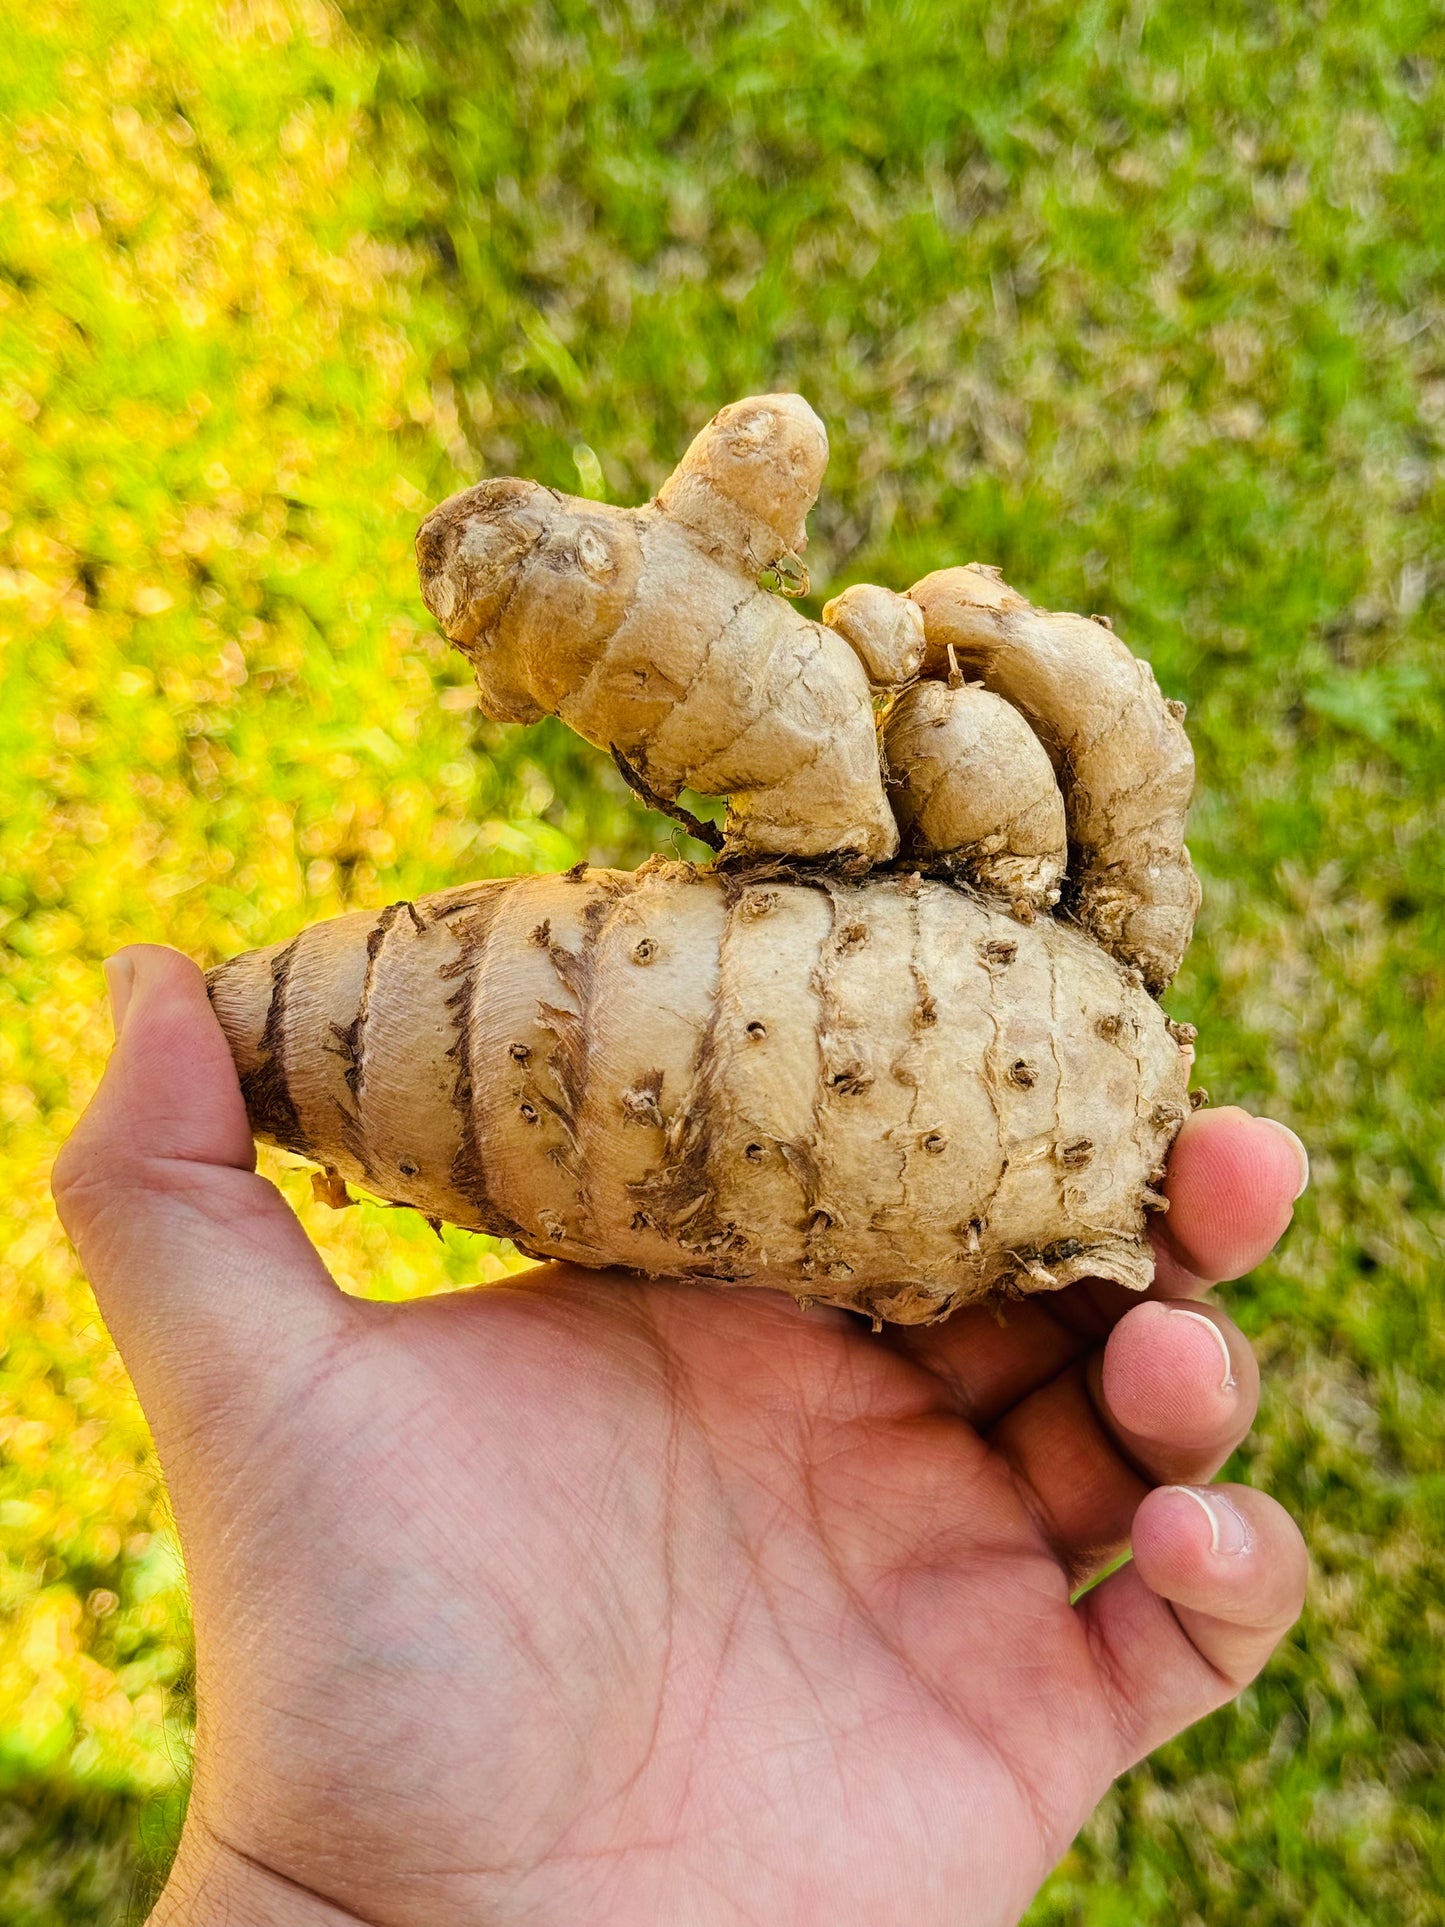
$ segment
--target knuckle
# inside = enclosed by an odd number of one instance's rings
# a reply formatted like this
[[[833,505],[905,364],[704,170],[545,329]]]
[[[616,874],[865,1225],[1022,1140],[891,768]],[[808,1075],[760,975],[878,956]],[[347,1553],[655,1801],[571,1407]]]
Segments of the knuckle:
[[[83,1127],[75,1132],[62,1148],[51,1171],[51,1191],[62,1226],[77,1245],[90,1234],[109,1211],[124,1185],[112,1162],[93,1144]]]
[[[95,1167],[94,1149],[87,1122],[83,1121],[72,1133],[62,1146],[53,1165],[50,1178],[51,1194],[65,1223],[82,1209],[87,1192],[93,1182]]]
[[[187,1160],[149,1154],[113,1130],[102,1129],[91,1114],[84,1118],[58,1153],[50,1175],[50,1188],[61,1224],[77,1247],[94,1242],[117,1216],[132,1217],[142,1205],[162,1201],[167,1204],[203,1201],[208,1168]]]

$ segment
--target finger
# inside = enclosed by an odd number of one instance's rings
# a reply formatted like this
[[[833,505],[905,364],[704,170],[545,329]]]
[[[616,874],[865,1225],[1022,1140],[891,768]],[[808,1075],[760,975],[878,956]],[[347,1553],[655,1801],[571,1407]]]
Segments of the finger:
[[[1230,1107],[1191,1114],[1173,1144],[1163,1189],[1171,1207],[1154,1232],[1156,1275],[1148,1297],[1196,1298],[1212,1284],[1237,1275],[1263,1260],[1287,1225],[1307,1174],[1307,1161],[1296,1137],[1277,1124]],[[1016,1305],[966,1307],[938,1326],[900,1328],[890,1339],[897,1348],[935,1374],[944,1386],[952,1408],[980,1429],[992,1425],[1005,1412],[1097,1344],[1139,1300],[1139,1293],[1101,1281],[1087,1281],[1054,1294],[1037,1294]]]
[[[1143,1500],[1133,1526],[1134,1560],[1088,1593],[1075,1608],[1085,1629],[1121,1742],[1121,1769],[1239,1693],[1256,1676],[1303,1607],[1309,1559],[1297,1526],[1276,1502],[1251,1488],[1232,1486],[1159,1488]]]
[[[207,1424],[256,1393],[282,1397],[310,1353],[335,1337],[352,1305],[337,1290],[280,1193],[254,1171],[254,1148],[232,1059],[196,966],[172,951],[143,945],[112,959],[118,1021],[118,1040],[95,1098],[56,1162],[51,1181],[57,1204],[153,1426]]]
[[[1246,1434],[1257,1409],[1257,1369],[1242,1334],[1218,1311],[1206,1315],[1194,1306],[1136,1305],[1119,1324],[1102,1350],[1072,1366],[1005,1413],[987,1435],[988,1444],[1003,1457],[1040,1530],[1075,1585],[1093,1577],[1124,1550],[1135,1513],[1151,1485],[1161,1479],[1208,1479]]]
[[[1258,1363],[1244,1334],[1216,1305],[1152,1299],[1134,1307],[1116,1326],[1103,1350],[1090,1356],[1086,1372],[1093,1405],[1116,1450],[1151,1484],[1202,1482],[1212,1477],[1246,1436],[1256,1416],[1259,1393]]]
[[[1190,1114],[1172,1147],[1163,1188],[1170,1205],[1167,1215],[1151,1219],[1150,1234],[1155,1256],[1155,1275],[1147,1295],[1173,1299],[1200,1296],[1214,1285],[1244,1275],[1267,1257],[1290,1224],[1294,1205],[1308,1184],[1309,1166],[1305,1147],[1291,1130],[1274,1120],[1254,1117],[1236,1106]],[[1104,1324],[1110,1323],[1136,1300],[1121,1287],[1104,1283],[1083,1288]]]
[[[889,1343],[926,1369],[938,1380],[949,1408],[982,1432],[1019,1400],[1066,1369],[1093,1342],[1056,1314],[1050,1301],[1040,1298],[1000,1307],[977,1305],[958,1310],[941,1325],[884,1328]]]
[[[1309,1178],[1308,1154],[1295,1134],[1274,1120],[1257,1118],[1234,1106],[1192,1113],[1170,1151],[1165,1188],[1170,1210],[1155,1226],[1156,1290],[1167,1296],[1196,1296],[1210,1285],[1240,1277],[1264,1260],[1287,1228]]]

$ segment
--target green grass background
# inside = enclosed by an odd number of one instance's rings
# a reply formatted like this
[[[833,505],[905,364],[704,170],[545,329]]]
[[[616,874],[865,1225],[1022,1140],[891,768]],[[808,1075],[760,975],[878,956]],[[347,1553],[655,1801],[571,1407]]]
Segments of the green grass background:
[[[1442,846],[1445,20],[1426,0],[1207,5],[1077,0],[624,4],[273,0],[4,0],[0,7],[0,1810],[0,1927],[140,1920],[183,1809],[190,1705],[185,1590],[142,1420],[47,1200],[46,1169],[97,1078],[108,1042],[98,960],[129,939],[170,940],[207,962],[325,915],[489,873],[637,859],[670,833],[630,804],[606,763],[556,730],[489,727],[416,598],[409,541],[423,507],[480,474],[518,472],[627,503],[650,494],[701,421],[737,394],[796,385],[827,418],[835,451],[809,554],[816,589],[984,558],[1045,605],[1105,611],[1189,707],[1202,778],[1190,838],[1206,889],[1202,927],[1170,1006],[1201,1025],[1200,1081],[1296,1126],[1312,1150],[1315,1183],[1279,1256],[1229,1296],[1267,1366],[1263,1417],[1238,1466],[1302,1517],[1317,1565],[1307,1617],[1257,1686],[1117,1786],[1029,1916],[1044,1923],[1421,1923],[1445,1920],[1442,1682]],[[501,1273],[507,1253],[367,1208],[332,1216],[281,1158],[269,1163],[348,1288],[401,1297]]]

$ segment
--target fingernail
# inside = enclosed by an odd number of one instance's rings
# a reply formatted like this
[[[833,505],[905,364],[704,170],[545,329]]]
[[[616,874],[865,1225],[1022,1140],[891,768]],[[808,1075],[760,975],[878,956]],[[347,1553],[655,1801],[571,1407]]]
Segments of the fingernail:
[[[114,1035],[119,1040],[134,983],[134,964],[128,956],[121,954],[105,960],[103,967],[110,1003]]]
[[[1221,1391],[1233,1390],[1237,1382],[1227,1341],[1223,1333],[1215,1323],[1202,1313],[1174,1305],[1164,1307],[1171,1317],[1191,1320],[1208,1331],[1216,1342],[1222,1361]]]
[[[1304,1144],[1295,1132],[1277,1120],[1268,1117],[1255,1119],[1257,1123],[1264,1124],[1290,1141],[1298,1157],[1300,1172],[1298,1186],[1293,1196],[1296,1201],[1303,1194],[1310,1181],[1310,1166],[1308,1153]]]
[[[1180,1484],[1168,1489],[1188,1496],[1203,1510],[1210,1523],[1211,1551],[1223,1555],[1239,1555],[1249,1551],[1254,1543],[1244,1515],[1216,1488],[1203,1489]]]

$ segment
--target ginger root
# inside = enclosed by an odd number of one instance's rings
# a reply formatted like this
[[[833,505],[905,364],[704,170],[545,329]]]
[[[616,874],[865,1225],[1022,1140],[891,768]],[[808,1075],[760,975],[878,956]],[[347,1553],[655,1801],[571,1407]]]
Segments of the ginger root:
[[[926,668],[939,675],[955,662],[1021,711],[1050,755],[1064,798],[1070,838],[1070,906],[1081,923],[1116,956],[1140,969],[1150,990],[1161,993],[1173,979],[1190,938],[1201,895],[1182,839],[1195,769],[1183,723],[1184,705],[1164,700],[1151,671],[1100,618],[1040,611],[1004,583],[995,568],[972,565],[938,571],[915,584],[909,594],[922,610],[927,640]]]
[[[640,509],[617,509],[516,480],[485,482],[445,502],[423,524],[417,543],[423,598],[475,670],[483,709],[500,720],[529,721],[554,712],[588,741],[615,752],[659,798],[685,788],[730,798],[725,849],[733,857],[855,855],[871,863],[893,855],[898,833],[882,789],[868,673],[842,633],[807,619],[759,583],[770,572],[797,593],[806,593],[804,517],[815,499],[828,455],[824,427],[800,396],[766,396],[727,407],[700,433],[655,501]]]
[[[1057,1287],[1087,1274],[1141,1287],[1153,1270],[1141,1219],[1186,1106],[1187,1062],[1156,1005],[1131,974],[1082,933],[1048,916],[1025,926],[983,897],[914,876],[788,879],[760,870],[740,877],[658,860],[632,873],[596,870],[475,884],[409,905],[346,916],[214,971],[210,994],[236,1056],[255,1129],[370,1191],[439,1219],[509,1237],[530,1254],[650,1273],[762,1283],[899,1322],[928,1321],[979,1297]]]
[[[904,688],[920,674],[926,645],[922,611],[911,599],[876,585],[856,584],[823,606],[822,621],[844,637],[860,658],[875,689]]]
[[[1055,1288],[1088,1275],[1142,1289],[1154,1268],[1146,1229],[1171,1141],[1187,1111],[1191,1033],[1157,1005],[1187,943],[1199,895],[1182,838],[1193,769],[1181,709],[1101,620],[1039,611],[978,564],[928,575],[907,594],[855,584],[809,622],[775,591],[806,592],[804,521],[827,460],[823,426],[799,396],[737,402],[703,430],[652,504],[616,509],[515,480],[487,481],[445,503],[424,522],[416,547],[425,601],[473,666],[489,714],[522,720],[553,712],[608,749],[647,799],[673,808],[683,786],[729,797],[725,847],[716,868],[667,863],[464,885],[418,902],[345,917],[217,967],[209,981],[257,1134],[319,1163],[338,1202],[350,1182],[432,1217],[511,1238],[523,1252],[659,1276],[765,1284],[897,1322],[931,1321],[972,1300]]]
[[[890,772],[889,795],[909,853],[925,859],[1004,897],[1022,917],[1057,904],[1066,861],[1066,811],[1047,753],[1022,716],[1006,702],[977,685],[967,688],[926,680],[906,691],[888,714],[882,739]]]

